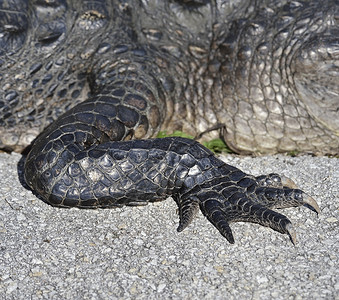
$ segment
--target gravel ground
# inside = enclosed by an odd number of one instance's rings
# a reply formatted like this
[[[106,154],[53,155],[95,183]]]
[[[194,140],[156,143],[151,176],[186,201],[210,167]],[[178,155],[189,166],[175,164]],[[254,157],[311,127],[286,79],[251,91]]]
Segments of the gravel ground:
[[[226,156],[225,161],[255,175],[276,172],[290,177],[304,190],[316,199],[322,211],[319,216],[304,207],[285,209],[284,212],[294,224],[297,234],[298,243],[294,247],[287,236],[254,224],[244,223],[231,224],[236,242],[230,245],[200,213],[190,226],[180,234],[176,232],[178,221],[175,203],[171,199],[139,208],[126,208],[114,210],[87,210],[54,208],[44,203],[23,187],[18,178],[22,171],[19,161],[21,156],[17,154],[10,155],[1,153],[0,161],[0,299],[339,299],[339,227],[338,201],[339,195],[339,159],[323,157],[298,157],[274,156],[257,158]]]

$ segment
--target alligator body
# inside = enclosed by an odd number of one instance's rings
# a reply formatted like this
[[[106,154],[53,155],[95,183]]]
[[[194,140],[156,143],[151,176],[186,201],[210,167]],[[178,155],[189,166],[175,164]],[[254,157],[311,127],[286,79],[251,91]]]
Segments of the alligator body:
[[[292,226],[288,218],[270,209],[304,205],[320,211],[315,201],[300,190],[289,180],[276,174],[254,177],[223,163],[199,143],[180,138],[152,139],[161,128],[170,131],[179,130],[196,135],[222,123],[224,140],[233,150],[242,153],[268,153],[298,151],[325,154],[338,154],[338,94],[338,32],[338,1],[267,1],[150,0],[76,1],[56,0],[50,1],[0,0],[0,148],[9,151],[21,151],[32,143],[25,165],[25,177],[28,185],[46,201],[57,206],[100,207],[118,207],[122,205],[142,205],[172,196],[179,206],[180,222],[178,230],[183,230],[191,221],[199,207],[203,213],[229,241],[234,242],[229,223],[237,221],[249,221],[270,227],[295,239]]]

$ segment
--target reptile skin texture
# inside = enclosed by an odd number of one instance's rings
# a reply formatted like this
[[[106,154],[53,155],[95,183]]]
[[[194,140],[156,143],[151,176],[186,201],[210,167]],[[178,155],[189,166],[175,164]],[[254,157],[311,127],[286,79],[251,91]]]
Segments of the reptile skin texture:
[[[338,100],[338,1],[326,1],[320,5],[318,1],[260,1],[150,0],[146,1],[120,0],[109,1],[23,0],[0,0],[0,148],[6,151],[29,150],[24,167],[25,179],[30,188],[49,204],[60,207],[103,208],[144,205],[172,197],[179,207],[179,231],[185,230],[199,210],[230,243],[235,243],[230,226],[232,222],[253,222],[290,236],[291,242],[296,243],[295,231],[289,219],[273,209],[306,206],[319,214],[320,210],[314,199],[296,187],[291,180],[273,173],[255,177],[221,161],[209,150],[196,141],[177,137],[155,138],[160,129],[181,130],[195,136],[219,124],[223,126],[222,137],[235,152],[261,154],[294,151],[330,154],[338,154],[338,120],[336,116]],[[221,134],[214,130],[210,136]]]

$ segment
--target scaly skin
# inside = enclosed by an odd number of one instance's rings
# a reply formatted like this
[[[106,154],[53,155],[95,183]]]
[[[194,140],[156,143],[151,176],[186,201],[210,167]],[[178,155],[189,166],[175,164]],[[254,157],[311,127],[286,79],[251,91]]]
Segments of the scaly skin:
[[[292,242],[296,242],[295,230],[287,217],[272,210],[272,208],[283,208],[304,205],[319,213],[319,207],[313,199],[299,189],[294,188],[288,180],[284,185],[284,180],[277,174],[255,177],[244,173],[238,169],[222,162],[210,151],[197,142],[187,139],[175,137],[160,139],[137,140],[121,142],[107,142],[89,147],[73,142],[77,137],[77,133],[65,131],[58,128],[46,138],[50,141],[46,144],[38,142],[26,159],[25,172],[26,182],[51,205],[63,207],[96,208],[113,208],[125,205],[134,206],[145,205],[149,202],[164,200],[171,196],[178,204],[180,221],[177,231],[182,231],[189,225],[199,209],[230,243],[235,243],[229,223],[241,221],[251,222],[270,227],[278,232],[288,234]]]
[[[9,151],[22,151],[49,124],[54,121],[66,110],[87,99],[88,92],[97,93],[97,89],[108,85],[102,74],[124,61],[131,68],[152,67],[152,73],[158,81],[157,86],[152,85],[157,101],[161,98],[162,104],[157,104],[151,117],[156,126],[144,135],[138,133],[137,138],[155,136],[160,127],[169,131],[180,130],[194,136],[219,124],[224,124],[223,136],[227,144],[237,153],[270,153],[296,151],[319,154],[338,154],[339,145],[338,102],[339,97],[338,54],[338,4],[333,0],[322,3],[318,1],[290,2],[273,0],[259,1],[170,1],[150,0],[144,3],[140,1],[100,1],[90,2],[57,0],[53,1],[0,0],[0,148]],[[219,132],[215,131],[205,138],[218,136]],[[138,56],[133,57],[128,53],[134,49]]]
[[[337,36],[328,34],[335,29],[335,3],[331,1],[321,7],[321,17],[327,21],[325,25],[313,26],[313,21],[306,22],[301,10],[270,0],[260,5],[250,1],[227,2],[219,1],[123,1],[67,2],[62,0],[29,2],[21,0],[0,1],[2,34],[0,40],[1,91],[0,116],[0,145],[2,149],[20,151],[35,138],[25,164],[25,177],[29,186],[47,202],[55,206],[100,207],[118,207],[122,205],[142,205],[172,196],[179,208],[180,220],[178,231],[184,230],[199,209],[230,243],[234,242],[229,223],[240,221],[254,222],[288,234],[295,243],[295,234],[290,220],[271,209],[305,205],[319,212],[316,202],[288,181],[275,174],[254,177],[222,162],[199,143],[180,138],[152,139],[161,128],[181,130],[198,133],[220,122],[225,125],[225,139],[232,148],[242,152],[272,152],[294,150],[335,153],[339,147],[331,116],[328,124],[320,117],[314,119],[311,112],[302,101],[294,101],[305,88],[305,76],[293,83],[299,91],[290,88],[290,79],[280,67],[286,65],[290,53],[281,52],[285,64],[277,65],[274,60],[266,62],[272,50],[277,51],[272,40],[272,24],[289,33],[281,35],[292,48],[297,35],[302,44],[293,54],[300,54],[306,65],[309,61],[305,53],[310,37],[315,35],[333,50]],[[333,95],[337,86],[324,80],[328,93]],[[268,14],[271,18],[262,28],[256,24]],[[316,2],[311,1],[302,7],[320,8]],[[299,24],[310,34],[298,36]],[[279,91],[274,93],[275,84],[280,77]],[[293,130],[298,126],[289,120],[293,117],[299,124],[299,131]],[[269,4],[276,11],[264,10],[264,6]],[[252,32],[251,25],[261,30]],[[263,143],[263,135],[267,135],[267,142]]]

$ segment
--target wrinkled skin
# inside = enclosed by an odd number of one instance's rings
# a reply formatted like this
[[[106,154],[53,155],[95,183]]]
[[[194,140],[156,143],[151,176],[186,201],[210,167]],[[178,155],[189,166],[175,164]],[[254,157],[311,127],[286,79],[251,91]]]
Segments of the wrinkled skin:
[[[338,154],[339,143],[338,104],[339,100],[338,51],[339,28],[338,21],[338,1],[310,1],[287,4],[283,1],[254,1],[119,1],[106,1],[87,2],[83,5],[81,1],[2,1],[0,3],[0,119],[0,149],[21,151],[49,124],[66,110],[87,98],[87,93],[106,84],[100,76],[113,66],[104,63],[125,60],[138,61],[146,68],[151,68],[159,86],[154,87],[162,96],[155,113],[149,116],[153,122],[144,132],[134,135],[138,138],[155,136],[160,127],[169,131],[180,130],[195,135],[219,124],[224,125],[223,138],[234,151],[241,153],[253,152],[266,153],[297,151],[321,154]],[[128,47],[128,53],[116,49],[119,44]],[[133,48],[144,50],[136,56],[130,53]],[[220,131],[210,134],[216,136]]]
[[[282,1],[190,1],[68,1],[63,0],[41,1],[6,0],[0,2],[0,148],[7,151],[20,151],[33,144],[24,166],[27,184],[47,202],[55,206],[102,207],[118,207],[122,205],[142,205],[172,196],[179,206],[180,222],[178,231],[184,230],[199,209],[230,242],[234,242],[229,223],[239,221],[255,222],[286,234],[295,242],[294,230],[289,219],[270,209],[305,205],[319,212],[316,202],[300,190],[289,180],[276,174],[254,177],[223,163],[200,144],[179,138],[159,140],[127,141],[154,137],[161,128],[170,131],[179,130],[196,135],[218,124],[223,126],[222,134],[227,144],[238,153],[267,153],[297,151],[330,154],[338,154],[338,2],[330,1],[320,4],[316,1],[286,3]]]

